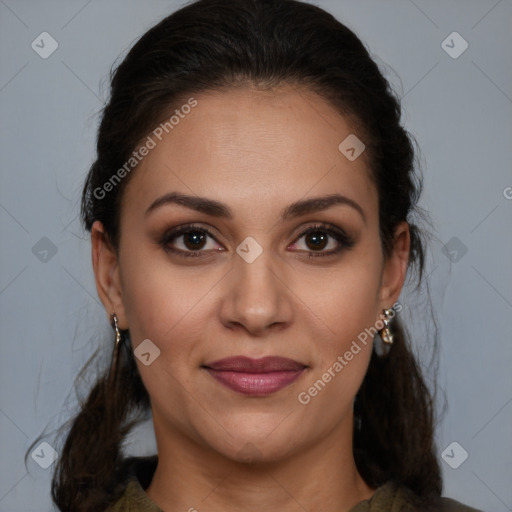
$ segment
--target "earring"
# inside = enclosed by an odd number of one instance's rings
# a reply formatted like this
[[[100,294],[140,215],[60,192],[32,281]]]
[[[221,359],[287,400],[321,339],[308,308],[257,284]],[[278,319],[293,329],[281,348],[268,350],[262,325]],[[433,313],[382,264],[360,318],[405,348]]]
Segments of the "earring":
[[[120,331],[118,327],[118,319],[114,311],[111,316],[112,317],[111,324],[115,332],[115,344],[112,357],[111,365],[109,373],[109,381],[112,383],[114,379],[117,372],[117,367],[119,356],[119,351],[121,344],[122,340],[122,336]]]
[[[392,318],[394,317],[394,310],[390,309],[384,309],[383,314],[384,318],[383,319],[384,327],[378,332],[383,342],[389,345],[393,344],[394,336],[389,326]]]

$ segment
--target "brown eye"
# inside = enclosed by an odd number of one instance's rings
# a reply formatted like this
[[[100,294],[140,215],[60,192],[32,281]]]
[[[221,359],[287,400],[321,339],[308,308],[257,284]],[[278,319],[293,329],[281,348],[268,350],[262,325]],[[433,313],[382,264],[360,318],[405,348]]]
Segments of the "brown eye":
[[[310,249],[315,250],[320,250],[325,248],[328,242],[329,236],[326,236],[324,232],[320,231],[311,231],[305,235],[306,244]]]
[[[183,237],[184,244],[188,249],[192,250],[196,250],[201,249],[204,247],[206,240],[206,236],[202,232],[196,231],[191,231],[182,235]]]
[[[167,232],[159,242],[163,249],[167,252],[176,254],[180,256],[191,257],[199,257],[211,255],[211,250],[222,250],[220,245],[212,243],[216,241],[212,234],[206,229],[197,227],[190,225],[186,225]],[[212,242],[208,239],[214,240]]]
[[[325,224],[311,227],[303,231],[299,236],[296,243],[292,244],[294,251],[308,253],[309,257],[333,256],[338,253],[353,246],[356,242],[339,228]],[[298,242],[303,238],[304,242]]]

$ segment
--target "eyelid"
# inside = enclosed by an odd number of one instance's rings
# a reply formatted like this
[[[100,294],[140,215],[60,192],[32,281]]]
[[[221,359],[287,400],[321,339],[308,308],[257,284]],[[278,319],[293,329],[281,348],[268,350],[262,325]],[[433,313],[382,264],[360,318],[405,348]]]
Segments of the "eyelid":
[[[346,232],[342,229],[334,225],[324,222],[317,222],[303,229],[294,237],[298,239],[312,231],[318,230],[319,231],[324,231],[328,233],[332,233],[333,232],[341,237],[350,238]]]

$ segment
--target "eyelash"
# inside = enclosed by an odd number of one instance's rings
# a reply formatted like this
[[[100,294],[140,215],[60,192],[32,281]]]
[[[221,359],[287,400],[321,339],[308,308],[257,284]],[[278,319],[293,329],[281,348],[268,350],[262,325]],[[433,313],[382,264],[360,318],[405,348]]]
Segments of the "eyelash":
[[[338,248],[328,251],[309,251],[309,258],[324,257],[332,256],[344,250],[353,247],[355,241],[342,230],[325,223],[320,223],[309,227],[304,230],[298,235],[296,240],[299,240],[307,234],[319,231],[325,233],[336,240],[339,244]],[[174,249],[169,246],[170,242],[181,235],[193,232],[199,232],[208,236],[216,240],[212,233],[208,229],[191,224],[177,228],[166,233],[160,241],[159,244],[163,247],[166,252],[175,254],[181,257],[203,257],[200,252],[206,252],[201,250],[195,251],[185,251],[178,249]]]

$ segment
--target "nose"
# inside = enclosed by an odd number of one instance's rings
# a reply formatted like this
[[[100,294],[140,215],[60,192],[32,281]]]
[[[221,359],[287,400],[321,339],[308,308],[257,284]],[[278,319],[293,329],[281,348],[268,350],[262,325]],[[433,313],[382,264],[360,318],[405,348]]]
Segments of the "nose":
[[[234,256],[233,269],[229,272],[220,312],[222,324],[230,329],[242,329],[254,336],[263,336],[270,330],[280,330],[291,324],[293,316],[293,295],[288,282],[290,273],[285,264],[278,265],[272,258],[270,251],[264,251],[257,259],[249,263],[237,254]]]

